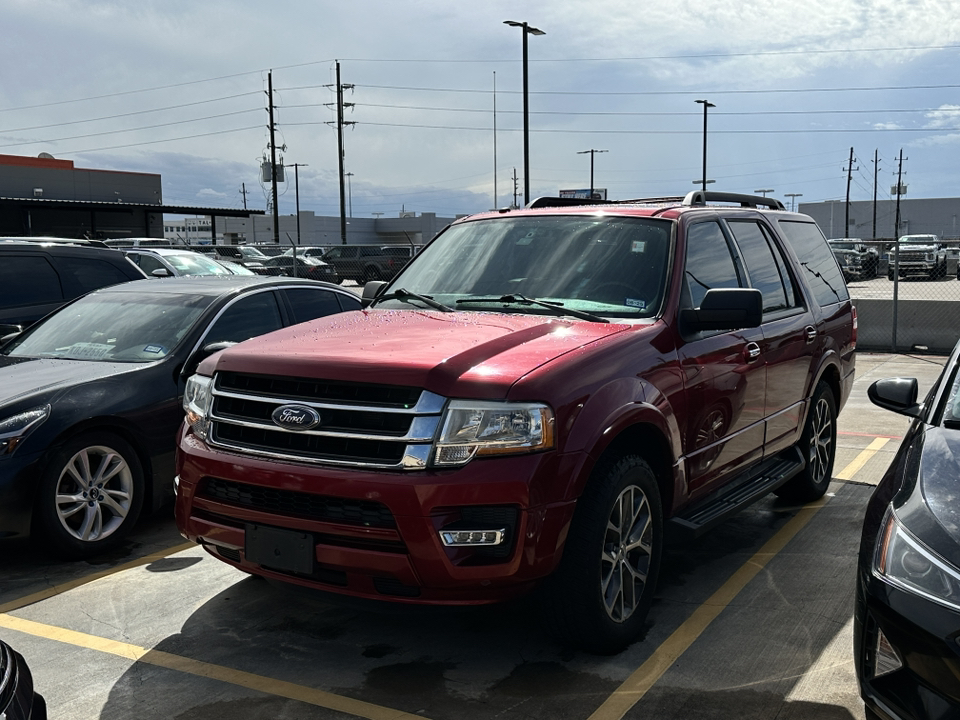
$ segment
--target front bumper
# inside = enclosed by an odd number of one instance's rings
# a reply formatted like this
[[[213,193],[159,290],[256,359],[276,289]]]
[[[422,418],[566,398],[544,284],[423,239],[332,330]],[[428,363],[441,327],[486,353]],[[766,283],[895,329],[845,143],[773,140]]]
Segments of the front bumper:
[[[40,463],[44,452],[25,453],[21,451],[26,448],[18,448],[11,456],[0,460],[0,538],[23,536],[29,533],[35,495],[39,482]]]
[[[368,471],[275,461],[215,450],[182,428],[178,450],[176,520],[181,533],[222,560],[255,574],[352,596],[421,604],[479,604],[500,601],[524,593],[556,567],[576,502],[553,496],[562,488],[569,487],[580,457],[551,453],[475,460],[456,470],[417,472]],[[248,560],[248,533],[254,526],[287,529],[304,534],[313,546],[314,565],[310,572],[280,571]],[[440,538],[440,529],[469,525],[463,518],[513,516],[506,544],[497,550],[445,546]]]
[[[870,574],[866,575],[861,566],[858,579],[855,619],[855,660],[861,693],[865,703],[881,717],[893,720],[943,720],[960,718],[960,613],[889,585]],[[888,639],[902,662],[902,667],[890,673],[876,677],[874,671],[874,660],[879,632]]]
[[[932,261],[911,261],[903,262],[902,260],[897,268],[892,262],[889,266],[891,274],[896,270],[901,276],[913,274],[928,274],[938,269],[939,263]]]

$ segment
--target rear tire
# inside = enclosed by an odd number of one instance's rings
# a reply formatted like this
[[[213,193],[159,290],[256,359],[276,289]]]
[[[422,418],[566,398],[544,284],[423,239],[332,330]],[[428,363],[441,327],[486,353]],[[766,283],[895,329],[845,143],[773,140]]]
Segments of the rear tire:
[[[597,467],[577,505],[559,567],[540,589],[547,630],[565,644],[598,654],[614,654],[635,641],[642,631],[654,594],[660,565],[663,541],[663,521],[659,488],[655,474],[647,462],[636,455],[613,456]]]
[[[815,390],[799,445],[806,461],[806,466],[803,471],[778,489],[775,494],[788,501],[795,502],[810,502],[823,496],[827,489],[832,478],[836,449],[836,401],[830,386],[822,380]]]

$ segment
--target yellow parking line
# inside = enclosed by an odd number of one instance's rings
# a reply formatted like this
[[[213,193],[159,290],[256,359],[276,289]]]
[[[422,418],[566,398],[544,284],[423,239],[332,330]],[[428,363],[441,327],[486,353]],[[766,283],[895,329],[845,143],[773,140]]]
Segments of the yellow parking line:
[[[192,675],[216,680],[267,694],[286,698],[372,720],[426,720],[420,716],[272,678],[192,659],[177,655],[61,628],[16,617],[4,613],[0,615],[0,627],[51,640],[114,655],[130,660],[177,671]]]
[[[849,464],[839,473],[835,475],[835,479],[840,480],[851,480],[856,473],[863,468],[868,461],[891,440],[887,437],[877,437],[871,442],[869,446],[865,449]]]
[[[137,559],[60,584],[52,586],[10,602],[0,604],[0,613],[6,613],[55,596],[97,580],[129,569],[148,564],[188,549],[196,547],[195,543],[188,542],[177,545]]]
[[[828,496],[805,506],[769,540],[657,648],[651,656],[621,684],[619,688],[590,716],[589,720],[620,720],[653,686],[746,586],[799,532],[828,501]],[[880,448],[889,442],[889,438],[877,438],[837,475],[835,479],[850,480]]]

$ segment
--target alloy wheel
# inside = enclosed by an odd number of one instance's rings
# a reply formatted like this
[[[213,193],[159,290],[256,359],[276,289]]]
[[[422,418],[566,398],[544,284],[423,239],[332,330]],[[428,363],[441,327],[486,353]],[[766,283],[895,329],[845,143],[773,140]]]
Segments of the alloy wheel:
[[[833,420],[830,405],[825,398],[821,396],[813,410],[808,461],[810,465],[810,477],[817,484],[822,482],[829,466],[833,441]]]
[[[62,525],[71,536],[84,542],[92,542],[111,536],[123,523],[131,507],[134,483],[131,469],[125,459],[113,449],[105,446],[90,446],[82,449],[69,459],[61,472],[56,488],[56,503],[57,515]]]
[[[614,504],[606,526],[601,561],[601,591],[605,609],[610,618],[616,622],[625,622],[639,606],[647,580],[653,555],[653,524],[650,504],[642,489],[631,484],[621,492]]]

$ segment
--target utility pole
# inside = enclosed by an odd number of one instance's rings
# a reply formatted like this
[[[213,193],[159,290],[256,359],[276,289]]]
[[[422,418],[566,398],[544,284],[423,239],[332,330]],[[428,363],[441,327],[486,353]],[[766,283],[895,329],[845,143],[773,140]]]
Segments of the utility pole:
[[[851,146],[848,164],[846,169],[847,173],[846,199],[845,206],[845,227],[843,237],[849,237],[850,190],[852,176],[852,171],[855,169],[859,170],[859,168],[853,168],[852,164],[854,157],[854,148]]]
[[[497,133],[496,92],[496,72],[493,70],[493,166],[493,210],[497,209],[498,198],[497,187]]]
[[[268,72],[268,93],[269,103],[268,107],[271,157],[271,182],[272,190],[273,222],[274,226],[273,231],[274,239],[274,243],[279,245],[279,223],[277,177],[274,111],[272,80],[272,70]]]
[[[516,208],[518,207],[517,201],[518,191],[518,180],[516,172],[516,168],[513,168],[513,184],[514,188],[513,193],[514,200],[513,203],[513,207]]]
[[[357,123],[344,121],[343,116],[344,107],[353,107],[355,103],[343,103],[343,89],[354,89],[354,84],[341,84],[340,63],[336,61],[336,95],[337,119],[336,123],[338,136],[339,177],[340,195],[340,218],[341,240],[343,245],[347,244],[346,229],[346,203],[344,163],[343,129],[344,125],[353,125]]]
[[[892,352],[897,352],[898,306],[899,264],[899,252],[900,246],[899,242],[900,224],[900,199],[902,192],[902,164],[904,159],[902,147],[901,149],[898,165],[896,196],[896,204],[894,236],[894,268],[893,277],[894,281],[893,294]]]
[[[298,247],[301,243],[300,213],[299,196],[299,191],[298,168],[301,167],[307,167],[307,164],[299,163],[293,163],[292,165],[295,170],[295,187],[296,209],[297,242]]]
[[[241,195],[242,193],[243,200],[244,210],[247,210],[247,192],[245,188],[245,183],[242,183],[242,188],[240,191]]]
[[[874,166],[874,185],[873,189],[872,228],[872,238],[876,239],[876,218],[877,196],[878,161],[878,149],[875,149]]]

